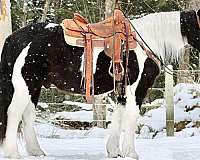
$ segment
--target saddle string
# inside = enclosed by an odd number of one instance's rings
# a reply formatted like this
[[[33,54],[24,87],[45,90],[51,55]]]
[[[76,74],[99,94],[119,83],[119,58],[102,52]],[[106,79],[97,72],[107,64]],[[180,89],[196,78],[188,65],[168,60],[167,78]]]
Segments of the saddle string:
[[[127,27],[125,24],[126,36],[126,60],[125,73],[125,85],[127,88],[128,83],[127,85],[128,81],[127,83],[128,79],[128,70],[129,56],[129,37],[127,36],[129,36],[127,32]],[[125,90],[126,93],[126,88]]]
[[[114,54],[111,54],[113,55],[112,56],[113,62],[112,60],[113,70],[114,75],[113,78],[113,83],[114,87],[113,85],[114,91],[116,94],[116,85],[115,81],[116,83],[115,70],[115,62],[114,64],[115,59],[113,58],[115,58]],[[116,24],[112,23],[113,33],[114,38],[113,39],[113,47],[112,45],[113,49],[113,53],[114,53],[116,52],[115,51],[115,46],[114,48],[115,44],[115,38],[116,34],[115,29],[115,25]],[[113,13],[113,17],[112,15],[113,21],[114,23],[114,11]]]
[[[126,102],[126,92],[129,78],[128,77],[128,70],[129,54],[129,36],[127,24],[128,23],[124,22],[125,32],[126,36],[125,34],[125,40],[122,46],[121,51],[122,55],[121,53],[121,57],[123,65],[122,69],[123,68],[124,69],[123,76],[121,79],[121,82],[117,85],[119,85],[118,88],[119,86],[118,90],[120,91],[119,96],[118,103],[119,101],[123,104],[127,103]],[[123,52],[126,45],[126,49],[125,53]]]

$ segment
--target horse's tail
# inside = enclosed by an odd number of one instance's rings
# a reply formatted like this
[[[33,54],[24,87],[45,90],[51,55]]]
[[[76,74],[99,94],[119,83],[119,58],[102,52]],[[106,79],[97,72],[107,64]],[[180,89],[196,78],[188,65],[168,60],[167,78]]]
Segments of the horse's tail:
[[[11,49],[12,51],[12,46],[11,48],[9,47],[8,38],[7,38],[3,48],[2,53],[0,64],[0,143],[2,143],[5,137],[6,130],[7,126],[7,111],[9,106],[11,102],[14,91],[13,86],[11,80],[11,72],[10,67],[11,67],[9,62],[7,62],[6,58],[6,54],[10,52]]]

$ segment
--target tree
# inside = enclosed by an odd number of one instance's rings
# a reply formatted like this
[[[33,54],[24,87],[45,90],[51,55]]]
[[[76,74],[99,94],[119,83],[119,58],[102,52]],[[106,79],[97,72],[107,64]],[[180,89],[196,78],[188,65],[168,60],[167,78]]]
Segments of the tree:
[[[1,58],[1,53],[4,42],[7,36],[11,34],[12,30],[11,23],[10,5],[10,0],[1,0],[0,3],[1,1],[0,6],[0,56]]]
[[[42,16],[41,21],[41,22],[45,22],[47,18],[47,14],[49,10],[51,0],[46,0],[45,3]]]
[[[59,23],[60,19],[59,17],[60,17],[59,13],[59,9],[61,5],[61,0],[55,0],[53,1],[54,7],[54,21],[55,23]]]
[[[23,0],[23,10],[22,21],[22,25],[20,26],[25,27],[27,24],[27,15],[28,17],[27,13],[28,15],[27,10],[28,6],[26,5],[28,5],[26,0]]]

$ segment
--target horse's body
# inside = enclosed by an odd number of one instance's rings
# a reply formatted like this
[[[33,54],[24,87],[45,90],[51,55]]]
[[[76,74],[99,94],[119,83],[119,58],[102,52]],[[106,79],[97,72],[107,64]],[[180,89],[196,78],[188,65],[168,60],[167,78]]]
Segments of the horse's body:
[[[19,157],[17,146],[17,133],[18,125],[21,120],[24,122],[24,132],[27,148],[30,155],[40,155],[44,154],[40,148],[34,131],[33,124],[35,116],[35,107],[37,104],[42,85],[48,88],[52,84],[62,90],[83,94],[81,87],[80,89],[82,74],[82,64],[83,48],[75,47],[65,43],[62,27],[58,25],[52,25],[44,23],[30,25],[14,33],[6,39],[1,56],[0,71],[0,119],[1,123],[0,130],[0,137],[4,142],[4,150],[6,156],[15,158]],[[124,156],[137,157],[134,146],[134,133],[136,121],[139,113],[139,109],[145,96],[149,87],[151,87],[156,77],[159,73],[159,67],[152,59],[148,57],[138,44],[134,51],[130,51],[128,70],[128,74],[129,80],[127,88],[127,102],[126,107],[119,106],[116,110],[113,117],[114,118],[112,132],[107,144],[107,150],[110,157],[116,157],[120,155]],[[111,59],[102,51],[95,51],[96,59],[94,62],[95,69],[94,74],[94,88],[95,96],[113,90],[113,79],[108,72]],[[189,43],[198,49],[200,49],[199,39],[189,41],[192,37],[187,31],[182,33],[188,40]],[[122,131],[124,136],[122,146],[122,152],[119,148],[119,138]],[[198,27],[197,21],[191,21],[193,27]],[[185,28],[179,28],[181,36],[181,30],[187,29],[186,25]],[[199,28],[197,30],[199,37]],[[182,40],[184,46],[185,41]]]

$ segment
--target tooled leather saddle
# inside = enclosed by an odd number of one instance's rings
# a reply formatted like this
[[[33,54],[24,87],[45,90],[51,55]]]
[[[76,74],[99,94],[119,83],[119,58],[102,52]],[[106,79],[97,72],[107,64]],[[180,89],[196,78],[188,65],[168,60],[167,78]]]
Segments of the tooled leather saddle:
[[[66,43],[75,46],[84,47],[85,59],[86,60],[85,65],[85,74],[86,98],[87,102],[91,100],[91,85],[93,78],[93,70],[92,66],[93,58],[93,48],[99,48],[105,51],[106,55],[111,58],[115,65],[115,71],[114,76],[121,77],[117,75],[123,74],[122,71],[121,59],[122,45],[125,42],[129,44],[124,47],[125,49],[128,45],[128,49],[134,49],[137,44],[135,40],[136,36],[135,32],[132,31],[130,23],[126,18],[120,9],[115,9],[113,16],[109,17],[101,22],[95,23],[88,23],[88,21],[78,13],[75,13],[73,19],[64,19],[61,25],[63,28]]]

